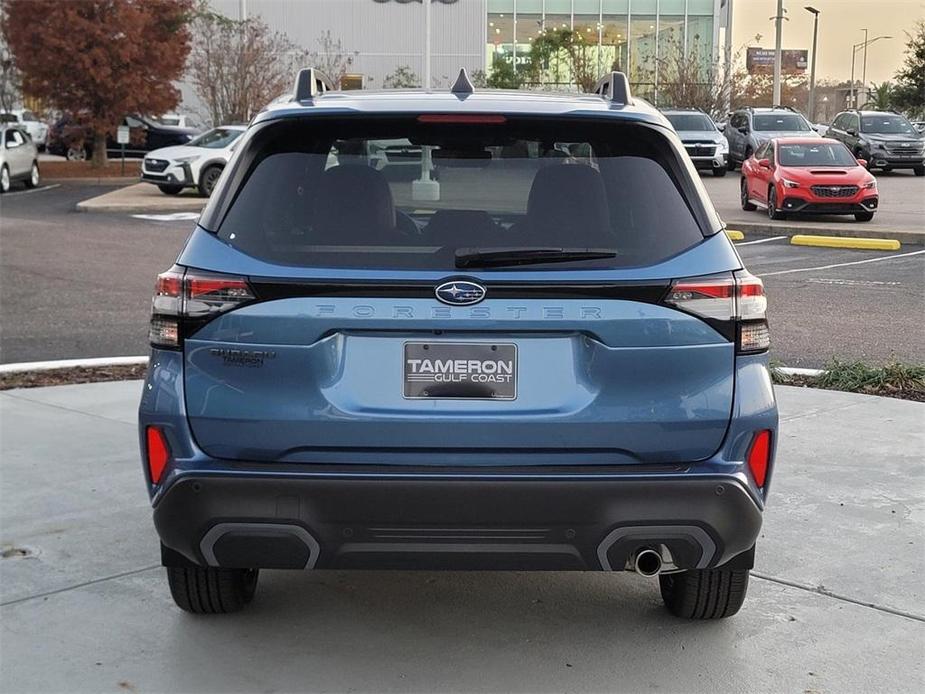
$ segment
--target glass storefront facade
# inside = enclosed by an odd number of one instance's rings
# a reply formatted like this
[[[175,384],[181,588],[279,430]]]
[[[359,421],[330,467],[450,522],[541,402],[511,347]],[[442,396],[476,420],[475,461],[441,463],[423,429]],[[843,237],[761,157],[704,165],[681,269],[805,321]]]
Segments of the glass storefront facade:
[[[704,75],[708,74],[713,61],[717,34],[716,24],[717,0],[487,0],[487,24],[486,71],[489,75],[497,59],[512,63],[515,70],[527,71],[532,43],[549,30],[569,29],[582,36],[585,54],[599,76],[610,70],[619,70],[628,74],[634,92],[657,103],[659,86],[671,81],[671,67],[673,55],[693,57],[703,65]],[[567,62],[559,56],[523,75],[526,83],[574,88]]]

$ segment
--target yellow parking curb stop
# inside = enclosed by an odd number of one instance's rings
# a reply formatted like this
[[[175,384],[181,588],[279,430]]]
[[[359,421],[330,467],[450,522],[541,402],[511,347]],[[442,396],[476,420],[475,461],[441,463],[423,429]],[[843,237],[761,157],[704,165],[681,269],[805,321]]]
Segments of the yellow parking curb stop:
[[[744,234],[740,231],[736,230],[726,229],[725,232],[728,238],[733,241],[740,241],[744,239]]]
[[[901,244],[898,240],[892,239],[840,237],[809,235],[793,235],[790,241],[791,245],[812,246],[834,248],[894,251],[901,249]]]

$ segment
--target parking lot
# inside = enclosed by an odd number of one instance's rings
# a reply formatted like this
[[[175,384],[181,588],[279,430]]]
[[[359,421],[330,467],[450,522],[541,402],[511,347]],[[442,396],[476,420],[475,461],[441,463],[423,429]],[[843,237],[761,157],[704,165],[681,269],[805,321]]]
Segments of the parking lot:
[[[37,692],[474,691],[535,692],[669,691],[842,692],[919,691],[925,682],[923,593],[925,508],[921,494],[921,403],[810,389],[777,388],[783,426],[778,462],[747,600],[739,615],[719,622],[688,622],[671,617],[662,606],[655,581],[626,573],[301,572],[265,571],[253,605],[238,614],[199,618],[179,611],[170,600],[138,459],[135,415],[141,384],[137,381],[0,392],[0,414],[3,420],[0,525],[0,616],[4,690]]]
[[[4,196],[0,233],[3,251],[0,263],[4,294],[0,312],[0,360],[5,363],[81,357],[140,355],[147,353],[146,332],[154,276],[171,265],[194,223],[190,220],[158,221],[134,217],[129,213],[75,213],[76,203],[114,188],[66,182],[51,188]],[[737,246],[750,270],[766,279],[773,333],[772,358],[785,365],[817,367],[834,356],[883,362],[892,358],[921,362],[925,357],[925,329],[919,321],[910,323],[909,317],[925,314],[922,278],[925,274],[925,247],[909,245],[894,253],[789,246],[785,233],[803,222],[793,222],[778,238],[752,235]],[[905,174],[891,175],[888,195],[912,200],[909,206],[925,205],[925,181]],[[728,215],[720,190],[736,190],[737,175],[720,179],[704,178],[725,219]],[[914,226],[925,214],[903,224]]]

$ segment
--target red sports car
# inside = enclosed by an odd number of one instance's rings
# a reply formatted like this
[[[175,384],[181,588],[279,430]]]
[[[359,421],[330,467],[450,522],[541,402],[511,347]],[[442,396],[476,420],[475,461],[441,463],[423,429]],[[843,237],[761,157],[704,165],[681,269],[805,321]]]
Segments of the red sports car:
[[[825,214],[830,215],[853,214],[858,222],[870,221],[878,207],[879,198],[876,180],[865,168],[866,162],[856,159],[843,143],[837,141],[792,137],[772,139],[760,147],[753,156],[743,163],[740,195],[742,210],[752,211],[759,207],[765,208],[770,219],[783,219],[788,214]]]

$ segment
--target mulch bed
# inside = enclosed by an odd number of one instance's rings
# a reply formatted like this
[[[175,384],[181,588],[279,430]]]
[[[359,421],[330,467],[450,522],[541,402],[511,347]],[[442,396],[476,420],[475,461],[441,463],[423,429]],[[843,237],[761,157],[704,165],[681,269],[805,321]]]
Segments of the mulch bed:
[[[863,394],[922,402],[925,402],[925,390],[914,388],[903,388],[890,385],[884,385],[877,387],[863,387],[857,390],[849,391]],[[846,392],[839,388],[829,388],[818,383],[818,376],[802,376],[798,375],[788,376],[777,375],[774,380],[775,384],[782,385],[833,390]]]
[[[0,390],[7,390],[17,388],[32,388],[57,385],[89,383],[111,381],[144,379],[147,369],[147,364],[107,366],[93,367],[80,367],[6,374],[0,374]]]
[[[123,174],[121,160],[111,160],[102,168],[93,167],[89,161],[46,161],[40,162],[40,169],[42,177],[46,179],[87,178],[108,178],[133,177],[140,176],[141,160],[126,160]]]

